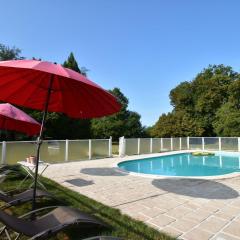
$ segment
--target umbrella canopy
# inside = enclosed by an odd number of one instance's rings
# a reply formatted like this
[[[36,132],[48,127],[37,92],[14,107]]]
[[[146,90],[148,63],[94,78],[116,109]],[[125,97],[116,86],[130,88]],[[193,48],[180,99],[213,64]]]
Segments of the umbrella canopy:
[[[24,133],[30,136],[36,135],[39,134],[39,133],[41,126],[38,122],[21,110],[8,103],[3,103],[5,104],[0,104],[0,129],[9,130],[20,132]]]
[[[48,111],[55,112],[61,112],[73,118],[92,118],[106,116],[117,112],[121,109],[121,105],[117,101],[115,97],[82,75],[74,71],[57,64],[42,61],[30,60],[15,60],[9,61],[0,62],[0,100],[26,107],[39,110],[44,110],[41,127],[37,143],[38,143],[37,152],[37,161],[35,171],[35,177],[32,209],[35,209],[39,158],[43,129]]]
[[[45,106],[47,89],[49,88],[49,82],[52,78],[51,97],[49,100],[48,111],[64,113],[73,118],[94,118],[109,115],[119,111],[121,107],[115,98],[108,92],[82,75],[70,69],[66,68],[59,64],[33,60],[15,60],[11,61],[0,61],[0,100],[14,104],[38,110],[43,110]]]

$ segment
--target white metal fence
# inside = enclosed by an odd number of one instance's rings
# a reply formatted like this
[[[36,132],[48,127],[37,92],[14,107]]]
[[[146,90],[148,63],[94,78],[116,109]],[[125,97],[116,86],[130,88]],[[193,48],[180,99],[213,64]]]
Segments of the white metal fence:
[[[89,159],[103,158],[112,156],[112,139],[111,137],[108,139],[100,139],[78,140],[57,140],[43,141],[41,148],[40,157],[41,160],[52,163],[71,161],[75,161]],[[0,142],[0,148],[1,164],[14,164],[25,159],[28,156],[36,154],[36,142],[32,141],[11,141],[7,142]]]
[[[203,150],[226,151],[240,151],[240,138],[236,137],[189,137],[167,138],[127,138],[121,137],[119,140],[119,156],[145,154],[162,152],[166,151],[187,150]],[[108,139],[71,140],[59,140],[43,141],[40,154],[40,159],[47,162],[53,163],[71,161],[76,161],[90,159],[112,157],[112,137]],[[5,164],[14,164],[19,161],[23,160],[28,156],[36,154],[36,142],[32,141],[15,141],[13,142],[0,142],[0,163]]]
[[[127,138],[121,137],[119,141],[119,155],[121,156],[130,155],[151,153],[155,153],[167,151],[186,150],[203,150],[226,151],[240,151],[240,137],[189,137],[167,138]]]

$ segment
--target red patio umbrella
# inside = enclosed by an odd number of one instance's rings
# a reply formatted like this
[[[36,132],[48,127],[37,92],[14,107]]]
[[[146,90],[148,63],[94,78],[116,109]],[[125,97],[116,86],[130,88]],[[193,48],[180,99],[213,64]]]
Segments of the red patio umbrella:
[[[39,110],[44,110],[41,127],[38,140],[37,155],[37,161],[35,175],[35,181],[33,195],[33,210],[35,207],[35,201],[37,182],[38,165],[41,142],[42,142],[43,127],[45,123],[46,116],[48,111],[55,112],[61,112],[73,118],[92,118],[110,115],[119,111],[121,106],[117,101],[115,97],[82,75],[74,71],[57,64],[43,61],[29,60],[14,60],[12,61],[4,61],[0,62],[0,100],[26,107]]]
[[[2,103],[4,104],[0,104],[0,129],[9,130],[20,132],[24,133],[30,136],[33,136],[39,134],[39,133],[41,126],[38,122],[21,110],[8,103]]]

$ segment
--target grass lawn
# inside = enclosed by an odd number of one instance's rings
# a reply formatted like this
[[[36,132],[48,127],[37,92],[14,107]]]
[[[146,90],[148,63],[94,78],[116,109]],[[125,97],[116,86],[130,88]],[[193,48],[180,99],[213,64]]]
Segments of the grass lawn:
[[[68,240],[70,239],[79,240],[85,237],[88,237],[96,235],[109,235],[121,237],[124,239],[141,240],[172,240],[174,239],[151,228],[139,221],[137,221],[125,215],[121,214],[119,210],[108,207],[96,201],[85,196],[70,190],[62,186],[51,180],[46,178],[42,178],[41,180],[47,188],[59,201],[58,203],[54,200],[42,200],[38,203],[38,207],[41,207],[51,205],[65,205],[77,208],[88,213],[92,214],[101,219],[109,225],[111,229],[93,229],[84,232],[71,229],[66,231],[63,233],[59,233],[56,237],[52,237],[51,239]],[[11,174],[4,182],[0,184],[0,189],[3,191],[16,188],[20,181],[23,177],[22,173],[17,166],[13,166],[16,170],[22,174],[17,176]],[[20,215],[31,209],[30,202],[17,207],[11,208],[10,211],[14,214]],[[29,186],[29,182],[25,182],[25,186]]]

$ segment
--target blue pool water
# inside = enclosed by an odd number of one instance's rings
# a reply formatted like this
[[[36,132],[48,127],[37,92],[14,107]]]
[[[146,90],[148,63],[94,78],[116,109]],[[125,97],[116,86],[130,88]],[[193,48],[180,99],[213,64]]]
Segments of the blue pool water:
[[[142,159],[122,162],[118,164],[120,168],[130,172],[159,175],[170,176],[211,176],[222,175],[240,171],[240,155],[233,155],[221,154],[217,154],[214,156],[193,156],[189,153],[182,153],[184,154],[179,154],[149,158]]]

